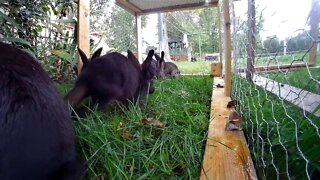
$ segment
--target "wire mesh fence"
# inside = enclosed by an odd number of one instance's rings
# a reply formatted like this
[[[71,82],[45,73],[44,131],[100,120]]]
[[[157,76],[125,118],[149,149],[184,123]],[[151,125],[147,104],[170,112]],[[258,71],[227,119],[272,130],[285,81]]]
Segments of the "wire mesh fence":
[[[295,11],[299,16],[304,17],[304,21],[298,26],[287,26],[291,23],[295,24],[297,20],[289,14],[281,15],[283,10],[278,9],[271,5],[272,1],[267,5],[261,0],[251,1],[231,2],[234,6],[234,15],[233,19],[234,31],[233,37],[237,37],[236,42],[237,46],[233,46],[233,60],[234,72],[232,80],[232,97],[239,102],[236,108],[243,116],[243,126],[259,178],[264,179],[318,179],[320,174],[320,157],[318,153],[320,146],[320,136],[319,132],[320,120],[320,94],[319,90],[320,80],[319,55],[313,56],[318,46],[318,24],[316,24],[316,33],[313,33],[312,26],[313,17],[319,18],[319,2],[314,1],[308,5],[304,2],[293,1],[290,5],[293,11],[296,6],[301,11]],[[252,34],[255,41],[250,41],[250,29],[247,24],[250,19],[255,18],[257,31]],[[255,7],[255,17],[248,13],[247,9],[250,5]],[[273,20],[273,30],[277,29],[274,35],[266,24]],[[302,6],[309,7],[307,12],[303,14]],[[250,80],[247,75],[248,71],[252,76]],[[249,62],[253,65],[252,69],[248,66]],[[281,34],[285,29],[286,33]],[[274,18],[279,18],[278,22]]]

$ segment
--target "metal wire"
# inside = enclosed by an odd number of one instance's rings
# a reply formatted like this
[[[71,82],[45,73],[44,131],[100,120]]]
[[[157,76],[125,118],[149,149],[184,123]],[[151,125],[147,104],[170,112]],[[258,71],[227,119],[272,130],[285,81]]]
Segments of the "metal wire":
[[[238,38],[237,47],[233,47],[233,51],[238,53],[237,59],[233,60],[234,72],[232,83],[232,97],[240,102],[235,108],[242,114],[243,120],[243,127],[259,179],[315,179],[319,177],[320,157],[317,152],[320,147],[320,138],[319,134],[320,126],[320,97],[319,93],[320,77],[320,69],[317,65],[312,66],[308,59],[313,47],[318,45],[318,38],[312,38],[308,24],[296,30],[298,33],[287,37],[286,41],[291,43],[291,45],[302,46],[301,42],[297,42],[293,43],[299,35],[304,38],[308,46],[304,51],[293,49],[288,49],[286,53],[281,46],[276,52],[272,52],[268,47],[254,48],[255,56],[253,77],[252,82],[248,81],[245,76],[247,61],[247,51],[246,46],[252,48],[256,46],[248,43],[247,32],[246,19],[240,17],[248,17],[247,13],[234,16],[233,18],[236,31],[234,33]],[[297,65],[298,63],[302,64],[298,69]],[[256,9],[257,13],[261,10],[261,6],[260,9]],[[237,5],[233,10],[237,11]],[[269,7],[262,7],[263,10]],[[289,16],[287,20],[292,20]],[[258,43],[260,38],[256,38]],[[269,41],[278,39],[274,37],[275,38]],[[259,4],[258,0],[255,4]]]

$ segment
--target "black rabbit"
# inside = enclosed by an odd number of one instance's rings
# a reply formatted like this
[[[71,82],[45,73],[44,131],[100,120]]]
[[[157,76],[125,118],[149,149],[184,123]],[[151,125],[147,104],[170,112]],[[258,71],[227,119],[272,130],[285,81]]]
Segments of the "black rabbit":
[[[76,155],[75,138],[73,126],[69,113],[67,105],[55,88],[53,83],[49,77],[42,68],[31,56],[24,52],[7,44],[0,43],[0,138],[0,180],[13,179],[80,179],[85,171],[84,163],[77,160]]]
[[[77,107],[85,97],[90,96],[94,104],[98,104],[100,107],[104,107],[110,100],[126,101],[128,100],[135,101],[140,97],[144,96],[150,92],[151,94],[154,90],[152,80],[155,75],[150,69],[150,65],[154,54],[154,50],[150,50],[148,56],[141,66],[139,64],[132,52],[128,58],[116,52],[109,53],[100,57],[96,57],[89,62],[88,59],[84,54],[81,57],[83,62],[87,62],[86,66],[80,74],[74,87],[65,97],[73,107]]]

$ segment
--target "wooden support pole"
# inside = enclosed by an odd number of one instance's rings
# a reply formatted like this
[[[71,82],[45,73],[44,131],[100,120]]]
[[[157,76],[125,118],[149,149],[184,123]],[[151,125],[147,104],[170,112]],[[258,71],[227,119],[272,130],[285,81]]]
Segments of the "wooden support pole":
[[[135,15],[136,23],[136,30],[137,30],[136,34],[136,38],[137,48],[138,56],[137,58],[141,64],[143,60],[142,55],[142,43],[141,28],[141,16]]]
[[[320,7],[318,3],[318,1],[314,0],[312,3],[312,10],[311,10],[309,15],[310,19],[310,26],[311,24],[310,34],[312,38],[312,40],[310,46],[311,48],[309,54],[309,65],[316,65],[316,61],[318,40],[318,30],[320,14]]]
[[[90,7],[90,1],[88,0],[78,0],[78,13],[77,32],[77,44],[80,49],[88,56],[90,56],[90,52],[89,35],[89,29]],[[78,75],[81,71],[83,65],[81,60],[79,55],[78,57],[77,71]]]
[[[252,79],[254,71],[255,50],[256,44],[255,34],[256,30],[255,19],[255,0],[248,0],[248,35],[247,54],[247,65],[246,78],[248,81],[252,81]]]
[[[225,35],[225,75],[225,94],[226,96],[230,96],[231,94],[231,38],[230,23],[229,4],[229,0],[223,0],[223,7],[224,17]]]
[[[222,30],[221,30],[222,28],[221,23],[222,25],[221,21],[221,17],[220,10],[219,6],[217,6],[218,20],[219,36],[219,58],[221,65],[222,63]]]

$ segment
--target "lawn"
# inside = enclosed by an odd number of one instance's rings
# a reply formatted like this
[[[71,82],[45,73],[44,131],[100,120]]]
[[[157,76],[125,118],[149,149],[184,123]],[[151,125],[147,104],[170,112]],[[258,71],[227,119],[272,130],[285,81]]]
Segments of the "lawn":
[[[179,61],[181,62],[174,62],[178,67],[181,72],[181,74],[204,75],[209,75],[210,73],[210,66],[212,62],[196,61],[198,62],[185,62]]]
[[[306,67],[302,69],[298,70],[293,70],[285,72],[264,73],[260,73],[262,75],[269,78],[281,83],[290,85],[307,91],[315,93],[319,93],[318,90],[318,85],[316,81],[314,80],[320,81],[320,68],[309,68],[309,71]]]
[[[309,57],[308,53],[298,53],[300,54],[296,54],[280,55],[282,54],[276,55],[272,55],[268,57],[256,57],[255,60],[254,65],[257,66],[262,66],[277,65],[288,64],[303,63],[307,63]],[[247,59],[245,58],[239,58],[238,61],[238,67],[242,68],[246,66]],[[317,54],[317,64],[320,64],[320,54]]]
[[[92,109],[83,117],[77,117],[75,124],[78,148],[81,157],[88,161],[88,174],[86,179],[111,179],[115,178],[120,179],[197,179],[200,173],[206,138],[209,120],[211,95],[212,91],[212,79],[208,76],[199,76],[193,77],[181,77],[171,80],[159,80],[155,82],[156,89],[155,93],[150,95],[137,105],[130,104],[126,107],[116,103],[109,104],[105,110],[98,110]],[[164,126],[155,127],[144,123],[143,119],[148,117],[159,120]],[[58,89],[64,94],[71,88],[70,84],[58,85]]]

